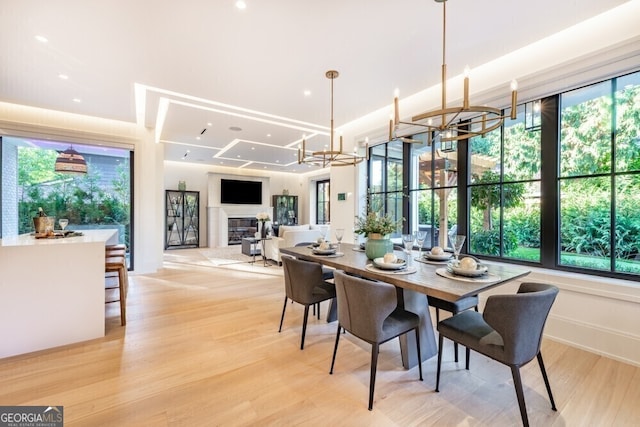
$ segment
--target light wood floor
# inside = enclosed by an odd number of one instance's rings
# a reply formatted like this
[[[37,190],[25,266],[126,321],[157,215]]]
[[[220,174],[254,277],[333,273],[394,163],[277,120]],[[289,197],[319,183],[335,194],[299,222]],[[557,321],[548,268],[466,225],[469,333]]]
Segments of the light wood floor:
[[[158,274],[130,276],[127,327],[120,327],[117,303],[106,309],[107,320],[106,337],[98,340],[0,360],[0,405],[64,405],[65,426],[247,426],[251,425],[360,426],[508,426],[521,424],[509,369],[473,353],[470,372],[464,369],[464,361],[453,363],[452,344],[447,343],[440,393],[434,393],[436,357],[424,362],[424,382],[417,381],[417,368],[407,371],[402,368],[397,340],[383,344],[379,361],[374,410],[367,411],[370,347],[348,335],[341,340],[334,375],[328,375],[336,325],[323,320],[311,319],[304,351],[299,350],[302,306],[289,304],[282,333],[277,332],[284,297],[282,277],[276,273],[279,268],[255,266],[246,271],[167,262]],[[640,424],[640,369],[547,340],[543,344],[543,353],[559,412],[552,412],[536,361],[522,369],[530,422],[535,426],[628,426]]]

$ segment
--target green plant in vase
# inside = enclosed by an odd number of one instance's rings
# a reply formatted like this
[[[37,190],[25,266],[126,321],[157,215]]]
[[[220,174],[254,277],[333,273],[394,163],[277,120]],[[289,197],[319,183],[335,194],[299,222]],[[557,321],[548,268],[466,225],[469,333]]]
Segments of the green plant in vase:
[[[401,224],[402,220],[395,221],[389,214],[381,215],[375,212],[369,212],[358,218],[354,232],[357,234],[363,234],[367,239],[365,243],[365,252],[368,258],[371,259],[382,257],[389,252],[393,252],[393,243],[390,239],[390,234],[397,230]]]

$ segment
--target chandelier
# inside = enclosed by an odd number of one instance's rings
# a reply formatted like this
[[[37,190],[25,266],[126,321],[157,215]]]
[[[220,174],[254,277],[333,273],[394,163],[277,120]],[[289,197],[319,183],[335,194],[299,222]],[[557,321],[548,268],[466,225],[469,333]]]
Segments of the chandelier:
[[[315,165],[324,168],[328,166],[340,166],[355,165],[362,162],[365,158],[357,155],[357,149],[355,146],[353,153],[343,152],[343,139],[341,134],[339,137],[339,146],[337,150],[334,143],[333,92],[334,81],[339,75],[338,71],[330,70],[324,74],[331,82],[331,111],[330,134],[330,144],[329,149],[307,153],[306,148],[306,142],[304,136],[302,142],[302,148],[298,150],[298,163]]]
[[[59,173],[76,174],[87,174],[87,163],[83,156],[71,147],[66,150],[59,153],[55,162],[54,170]]]
[[[501,126],[507,116],[514,121],[516,117],[517,91],[517,83],[514,79],[511,83],[511,108],[510,115],[503,114],[501,110],[493,107],[470,105],[469,98],[469,68],[465,67],[463,89],[463,100],[461,106],[447,107],[447,92],[446,87],[447,75],[445,55],[446,51],[446,0],[434,0],[442,4],[443,20],[441,82],[441,108],[416,115],[411,118],[411,122],[400,121],[398,91],[394,95],[394,114],[389,123],[389,140],[400,140],[404,142],[420,142],[407,137],[418,134],[428,133],[428,141],[431,142],[432,135],[439,137],[441,142],[450,144],[455,141],[464,140],[476,136],[481,136]],[[400,135],[400,125],[410,125],[414,130],[416,126],[426,129],[424,131],[414,132],[408,132],[404,135]]]

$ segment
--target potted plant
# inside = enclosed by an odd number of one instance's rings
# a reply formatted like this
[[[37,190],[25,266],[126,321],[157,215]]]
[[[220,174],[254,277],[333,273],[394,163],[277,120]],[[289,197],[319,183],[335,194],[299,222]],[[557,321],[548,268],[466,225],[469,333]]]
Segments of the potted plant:
[[[397,230],[403,220],[395,221],[389,214],[381,215],[375,212],[368,212],[363,216],[359,217],[356,223],[355,233],[364,235],[367,239],[365,243],[365,252],[368,258],[371,259],[382,257],[389,252],[393,252],[393,244],[390,238],[390,234]]]

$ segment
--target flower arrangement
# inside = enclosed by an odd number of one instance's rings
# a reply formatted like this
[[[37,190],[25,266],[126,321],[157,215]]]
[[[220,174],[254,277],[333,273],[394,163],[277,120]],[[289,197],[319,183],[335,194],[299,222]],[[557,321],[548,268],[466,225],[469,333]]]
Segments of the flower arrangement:
[[[379,234],[383,236],[390,234],[398,229],[402,222],[402,219],[395,222],[389,214],[384,215],[380,215],[374,212],[368,212],[367,214],[358,218],[354,232],[358,234],[362,234],[366,237],[370,234]]]
[[[257,214],[256,215],[256,219],[259,221],[263,222],[270,221],[270,218],[268,213],[266,212],[261,212]]]

